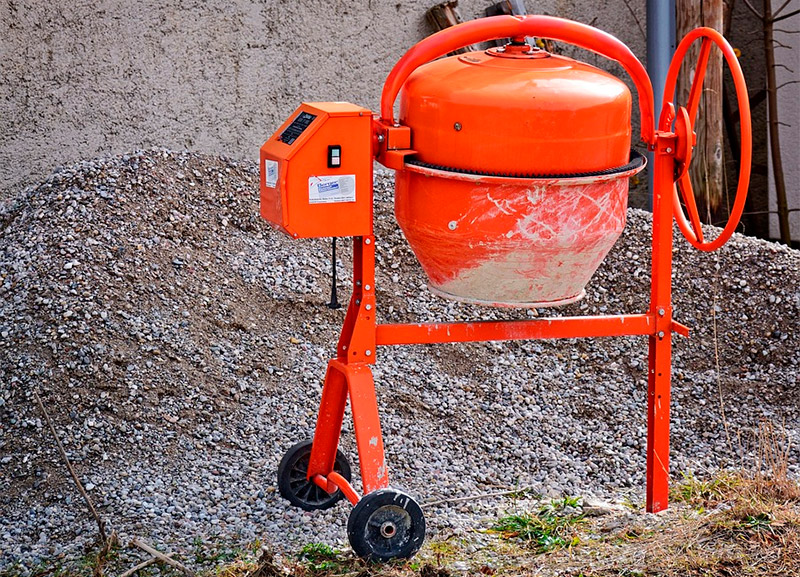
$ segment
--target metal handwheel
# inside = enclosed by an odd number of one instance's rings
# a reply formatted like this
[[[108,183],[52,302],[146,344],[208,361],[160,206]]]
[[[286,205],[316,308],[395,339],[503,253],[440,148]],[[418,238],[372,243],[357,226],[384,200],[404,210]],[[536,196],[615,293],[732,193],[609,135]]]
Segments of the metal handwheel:
[[[674,216],[679,228],[690,244],[701,250],[710,252],[724,245],[738,226],[745,203],[751,168],[751,154],[752,144],[749,99],[744,77],[733,49],[721,34],[711,28],[698,28],[687,34],[679,45],[671,62],[665,85],[664,100],[659,126],[662,131],[674,130],[677,138],[676,160],[680,163],[676,173],[676,184],[674,192]],[[716,44],[722,52],[733,77],[739,109],[741,133],[741,162],[736,197],[728,220],[722,232],[712,241],[705,241],[688,169],[692,157],[691,152],[695,139],[694,125],[702,93],[704,80],[712,44]],[[675,107],[674,96],[678,74],[688,49],[699,38],[703,38],[686,107]],[[681,207],[678,194],[685,204],[688,218]]]

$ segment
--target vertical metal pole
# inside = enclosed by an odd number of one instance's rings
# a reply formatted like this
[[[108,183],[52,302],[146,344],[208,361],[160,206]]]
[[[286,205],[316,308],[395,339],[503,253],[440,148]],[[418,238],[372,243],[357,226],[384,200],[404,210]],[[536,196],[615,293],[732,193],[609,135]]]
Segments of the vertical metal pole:
[[[654,111],[655,119],[657,123],[663,105],[662,98],[666,76],[675,47],[676,40],[675,5],[675,0],[647,0],[647,40],[647,70],[653,86],[655,106]],[[654,174],[655,170],[653,152],[648,152],[648,187],[647,210],[653,210]]]
[[[377,399],[373,377],[369,364],[374,363],[376,346],[375,287],[375,244],[373,235],[354,238],[354,295],[351,304],[352,315],[348,313],[350,336],[338,366],[345,374],[350,395],[350,402],[359,457],[364,494],[388,486],[388,472],[386,466]]]
[[[652,268],[650,308],[649,312],[654,318],[655,334],[649,337],[648,386],[647,486],[646,491],[646,507],[648,512],[658,512],[667,508],[669,487],[671,344],[672,322],[671,287],[673,227],[672,217],[674,159],[676,140],[673,134],[656,132],[654,175]]]

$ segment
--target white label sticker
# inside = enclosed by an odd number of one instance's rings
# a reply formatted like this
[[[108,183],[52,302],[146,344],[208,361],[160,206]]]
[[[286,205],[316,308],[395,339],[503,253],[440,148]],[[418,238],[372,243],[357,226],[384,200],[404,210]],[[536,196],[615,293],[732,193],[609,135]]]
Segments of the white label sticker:
[[[278,180],[278,162],[272,160],[266,159],[265,162],[266,186],[272,188],[276,188]]]
[[[356,202],[355,181],[355,175],[338,175],[336,176],[313,176],[309,178],[309,204]]]

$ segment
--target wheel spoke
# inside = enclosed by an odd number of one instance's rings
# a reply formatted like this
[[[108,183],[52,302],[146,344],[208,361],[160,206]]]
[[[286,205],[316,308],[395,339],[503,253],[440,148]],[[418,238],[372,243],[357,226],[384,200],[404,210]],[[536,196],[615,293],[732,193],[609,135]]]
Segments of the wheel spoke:
[[[703,85],[713,41],[705,36],[702,41],[695,69],[694,77],[690,91],[687,108],[693,126],[696,119],[701,97],[703,90]]]
[[[678,186],[687,209],[690,222],[696,238],[699,243],[703,243],[704,239],[698,210],[690,177],[688,172],[682,175],[678,182]]]
[[[290,486],[295,487],[302,485],[308,482],[308,481],[305,476],[301,477],[294,477],[290,479],[289,480],[289,484]]]
[[[290,470],[289,477],[291,480],[300,479],[305,479],[307,478],[307,474],[306,470],[295,469],[291,471]]]
[[[302,500],[307,502],[309,495],[313,489],[314,485],[308,482],[303,486],[301,488],[297,494],[298,498]]]

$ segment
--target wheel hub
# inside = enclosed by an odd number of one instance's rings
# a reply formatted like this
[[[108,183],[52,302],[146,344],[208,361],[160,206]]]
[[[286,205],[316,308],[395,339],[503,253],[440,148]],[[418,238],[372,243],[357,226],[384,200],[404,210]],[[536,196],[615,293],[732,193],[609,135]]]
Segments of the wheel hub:
[[[394,523],[390,522],[391,521],[386,521],[381,525],[380,530],[380,534],[385,538],[389,538],[393,537],[396,533],[397,529]]]

